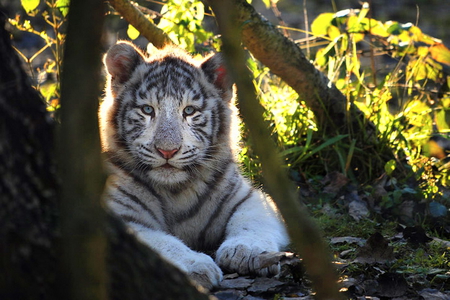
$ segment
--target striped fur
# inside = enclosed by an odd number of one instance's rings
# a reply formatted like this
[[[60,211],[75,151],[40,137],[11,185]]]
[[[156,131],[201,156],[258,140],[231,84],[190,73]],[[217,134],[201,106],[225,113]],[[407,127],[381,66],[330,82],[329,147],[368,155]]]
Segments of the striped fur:
[[[228,272],[251,273],[270,275],[279,272],[279,265],[267,267],[259,265],[257,255],[265,251],[278,251],[287,241],[285,230],[273,203],[258,190],[254,189],[241,174],[235,160],[233,133],[236,117],[232,97],[232,86],[227,77],[219,53],[199,62],[179,50],[167,48],[148,57],[130,43],[120,42],[109,50],[105,58],[105,64],[109,74],[105,98],[100,109],[100,117],[102,144],[110,174],[105,192],[108,206],[120,216],[136,233],[141,240],[205,287],[210,288],[220,282],[223,273],[219,267]]]

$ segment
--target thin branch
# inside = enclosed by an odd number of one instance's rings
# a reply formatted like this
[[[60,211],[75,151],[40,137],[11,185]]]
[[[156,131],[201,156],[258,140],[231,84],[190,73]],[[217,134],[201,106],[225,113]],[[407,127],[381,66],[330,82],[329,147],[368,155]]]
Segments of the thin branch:
[[[163,48],[167,45],[175,45],[166,33],[156,26],[150,20],[146,18],[144,14],[129,1],[127,0],[109,0],[110,5],[129,23],[134,27],[150,42],[157,48]]]
[[[237,12],[229,1],[215,0],[209,1],[216,16],[223,41],[223,50],[227,59],[228,69],[236,83],[237,87],[240,111],[249,130],[251,139],[256,153],[260,159],[267,187],[278,206],[287,224],[290,236],[296,248],[300,253],[304,260],[308,275],[312,279],[316,293],[318,299],[341,299],[337,283],[337,278],[328,253],[326,246],[316,225],[307,214],[305,208],[300,204],[298,196],[292,183],[288,178],[286,172],[281,168],[282,164],[276,152],[274,143],[270,140],[267,127],[262,118],[263,108],[257,100],[250,75],[245,63],[245,56],[240,44],[239,36],[235,34],[239,29],[235,17],[231,12]]]

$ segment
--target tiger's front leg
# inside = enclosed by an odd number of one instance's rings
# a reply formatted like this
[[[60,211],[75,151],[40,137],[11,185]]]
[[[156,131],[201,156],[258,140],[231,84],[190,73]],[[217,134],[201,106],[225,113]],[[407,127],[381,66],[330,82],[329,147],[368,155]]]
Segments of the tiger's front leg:
[[[165,259],[177,267],[186,274],[187,274],[190,279],[207,289],[211,289],[222,281],[222,271],[217,265],[211,257],[205,254],[194,251],[187,246],[179,239],[162,231],[153,230],[135,225],[130,224],[135,231],[139,239],[151,248],[157,252]]]
[[[231,218],[226,230],[226,238],[219,248],[216,253],[216,263],[226,272],[235,272],[242,275],[247,274],[254,274],[262,276],[272,276],[280,273],[280,266],[279,262],[266,266],[266,260],[261,259],[261,254],[269,252],[279,252],[282,248],[288,244],[288,237],[283,223],[277,214],[272,202],[261,193],[255,193],[254,197],[243,203],[236,211]]]

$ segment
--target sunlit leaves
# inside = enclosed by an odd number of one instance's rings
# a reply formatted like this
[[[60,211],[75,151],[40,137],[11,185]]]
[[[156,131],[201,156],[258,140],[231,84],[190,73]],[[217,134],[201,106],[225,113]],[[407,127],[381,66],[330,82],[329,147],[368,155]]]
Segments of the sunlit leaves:
[[[433,59],[440,63],[445,64],[450,66],[450,51],[446,46],[441,43],[437,43],[433,45],[432,45],[429,49],[431,56]]]
[[[127,33],[128,37],[133,40],[134,40],[139,37],[140,34],[138,30],[130,24],[128,26]]]
[[[422,147],[434,133],[450,135],[450,78],[448,67],[450,63],[450,50],[439,40],[426,34],[417,26],[411,23],[404,24],[394,21],[383,22],[369,17],[368,6],[365,2],[360,10],[349,9],[334,13],[323,13],[314,20],[311,27],[312,34],[326,41],[321,44],[322,48],[316,50],[315,64],[342,93],[347,96],[349,103],[355,104],[377,128],[380,142],[408,157],[412,168],[417,173],[428,159],[422,160]],[[383,162],[385,172],[389,175],[400,169],[395,161]],[[426,175],[442,184],[450,184],[446,176],[433,174],[430,169]],[[424,191],[432,198],[433,188]],[[382,64],[390,64],[388,69]],[[378,71],[385,67],[386,71]],[[395,59],[385,59],[389,56]]]
[[[334,19],[335,15],[332,13],[322,13],[313,21],[311,25],[311,29],[312,33],[316,36],[324,36],[328,35],[328,32],[331,25],[331,21]]]
[[[384,169],[385,169],[386,174],[390,176],[396,168],[396,161],[394,160],[389,160],[385,165]]]
[[[60,11],[63,16],[66,17],[68,13],[69,9],[70,0],[57,0],[56,2],[56,6]]]
[[[40,0],[21,0],[21,4],[24,9],[27,13],[31,13],[32,12],[39,6],[40,2]]]
[[[212,37],[212,33],[205,30],[202,25],[202,22],[205,16],[204,5],[201,1],[193,0],[188,1],[176,0],[169,1],[162,7],[161,12],[162,17],[158,25],[158,27],[164,30],[174,42],[183,48],[191,52],[195,51],[194,45],[203,43]]]
[[[34,86],[41,94],[43,98],[47,103],[47,110],[51,112],[57,111],[60,107],[59,100],[59,82],[63,53],[65,34],[61,27],[65,27],[66,17],[68,13],[70,0],[41,1],[37,0],[21,0],[21,3],[28,16],[22,16],[18,13],[15,18],[9,20],[10,24],[20,31],[28,32],[40,38],[43,42],[43,46],[30,55],[26,55],[17,49],[17,53],[31,69],[36,59],[44,56],[46,61],[43,66],[37,67],[31,71],[33,78]],[[52,57],[46,56],[47,53],[52,53]],[[47,24],[43,30],[42,23]]]

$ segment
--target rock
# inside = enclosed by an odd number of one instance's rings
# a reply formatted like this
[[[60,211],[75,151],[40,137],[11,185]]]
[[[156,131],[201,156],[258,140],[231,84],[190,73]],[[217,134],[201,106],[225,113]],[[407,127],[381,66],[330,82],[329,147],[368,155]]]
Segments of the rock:
[[[364,246],[360,248],[358,252],[357,257],[354,262],[371,264],[376,263],[384,263],[395,260],[395,258],[392,247],[390,246],[388,242],[380,233],[376,232],[369,238]]]
[[[450,300],[450,296],[449,294],[445,294],[435,289],[430,289],[428,288],[421,291],[419,291],[419,293],[424,299],[431,300]]]
[[[255,281],[251,287],[247,289],[247,291],[253,293],[258,294],[268,292],[274,292],[275,289],[281,287],[285,285],[285,283],[277,280],[273,278],[256,278]]]
[[[232,290],[228,290],[224,291],[221,291],[214,293],[214,296],[219,300],[243,300],[245,295],[244,292],[240,291]]]
[[[359,246],[363,246],[366,242],[366,240],[361,238],[360,238],[348,236],[344,237],[337,237],[331,238],[330,243],[331,244],[339,244],[343,243],[352,244],[356,244]]]
[[[236,289],[240,290],[245,289],[252,285],[252,284],[255,280],[244,277],[237,277],[239,278],[229,279],[224,279],[220,284],[220,289]]]
[[[358,199],[350,202],[349,205],[348,209],[349,211],[349,215],[358,222],[359,221],[368,217],[370,213],[368,207],[367,203],[362,200]]]

